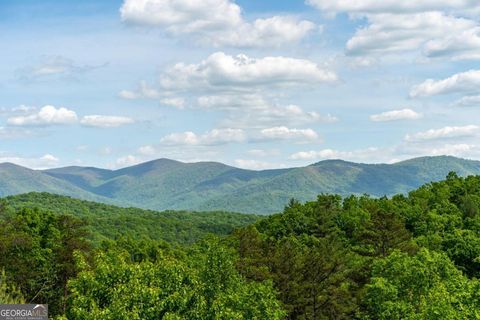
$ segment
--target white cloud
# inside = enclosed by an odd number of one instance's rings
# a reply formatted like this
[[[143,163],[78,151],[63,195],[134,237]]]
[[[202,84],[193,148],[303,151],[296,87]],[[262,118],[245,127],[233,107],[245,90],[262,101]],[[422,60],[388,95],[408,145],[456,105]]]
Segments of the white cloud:
[[[443,94],[467,92],[480,92],[480,70],[471,70],[466,72],[458,73],[448,78],[441,80],[437,80],[429,79],[411,89],[410,94],[411,97],[417,97],[438,95]]]
[[[238,129],[227,128],[225,129],[214,129],[205,133],[201,135],[198,135],[193,132],[189,131],[178,133],[173,133],[166,136],[162,138],[160,142],[165,145],[177,146],[180,145],[203,146],[225,144],[233,142],[243,142],[247,139],[244,130]]]
[[[73,60],[60,56],[51,56],[49,57],[43,57],[41,62],[36,65],[26,67],[19,70],[19,79],[29,81],[58,79],[71,77],[105,66],[103,65],[96,66],[84,65],[78,65]]]
[[[148,145],[147,145],[140,147],[138,150],[139,153],[146,156],[151,156],[156,154],[156,150],[154,146]]]
[[[331,149],[325,149],[317,151],[312,150],[310,151],[303,151],[292,154],[289,158],[292,160],[306,160],[311,161],[315,160],[336,159],[340,159],[354,161],[374,161],[374,159],[378,159],[377,157],[373,157],[373,155],[378,155],[382,154],[381,149],[374,147],[373,147],[351,151],[342,151]]]
[[[326,12],[331,12],[335,13],[339,12],[358,13],[411,13],[451,9],[467,9],[479,7],[478,1],[474,0],[420,0],[416,1],[406,0],[401,1],[397,0],[312,0],[307,0],[306,3]]]
[[[468,59],[480,59],[480,27],[476,19],[469,20],[464,16],[476,17],[474,10],[480,10],[480,3],[475,0],[422,0],[418,1],[376,0],[307,0],[307,3],[319,9],[328,14],[343,12],[349,13],[351,18],[367,18],[367,25],[358,29],[352,38],[348,41],[346,46],[347,54],[361,56],[378,56],[388,53],[394,53],[410,51],[418,51],[429,58],[450,57],[455,60]]]
[[[118,168],[131,166],[134,165],[141,163],[142,161],[141,159],[133,155],[126,155],[128,156],[124,156],[117,159],[114,167]]]
[[[449,56],[453,55],[455,60],[476,59],[480,59],[480,26],[472,26],[472,27],[462,31],[449,34],[446,37],[429,41],[424,48],[424,54],[428,57],[434,58],[439,57]]]
[[[8,118],[7,123],[13,126],[37,126],[52,125],[69,124],[77,122],[78,118],[76,113],[73,111],[62,107],[56,108],[53,106],[48,105],[41,108],[38,112],[31,114],[23,116],[19,116]]]
[[[475,145],[467,144],[445,144],[444,146],[436,148],[431,149],[429,153],[431,155],[436,156],[441,155],[462,156],[468,155],[471,152],[476,150],[476,146]]]
[[[399,145],[395,149],[395,154],[403,159],[407,159],[420,156],[435,156],[446,155],[470,158],[478,158],[480,155],[480,150],[478,146],[472,143],[459,142],[449,143],[441,143],[441,140],[436,141],[428,140],[427,141],[413,142],[414,143],[409,142]]]
[[[256,47],[277,46],[297,42],[317,28],[315,24],[309,21],[297,19],[293,17],[281,16],[275,16],[264,19],[257,19],[252,22],[244,21],[241,8],[233,2],[228,0],[205,0],[201,1],[179,0],[126,0],[120,10],[122,20],[127,23],[161,28],[169,34],[190,36],[198,42],[218,46],[226,45],[236,47]]]
[[[185,99],[181,98],[163,98],[165,99],[161,99],[160,101],[163,105],[172,106],[179,109],[183,109],[185,106]]]
[[[385,148],[372,147],[364,149],[360,149],[349,151],[344,151],[332,149],[328,149],[307,151],[303,151],[292,154],[288,159],[298,161],[311,162],[330,159],[340,159],[348,161],[371,163],[394,163],[403,160],[424,156],[433,156],[448,155],[460,157],[470,157],[474,158],[480,156],[480,150],[477,145],[464,143],[444,144],[436,144],[436,145],[417,143],[403,143],[391,147]]]
[[[280,126],[278,127],[274,127],[261,130],[261,136],[263,139],[274,140],[299,139],[316,140],[320,137],[318,135],[313,129],[291,129],[284,126]]]
[[[372,115],[370,116],[370,120],[376,122],[385,122],[389,121],[406,120],[414,120],[422,118],[422,114],[415,111],[411,109],[405,108],[407,109],[395,110],[389,111],[378,114]]]
[[[350,62],[350,66],[354,68],[366,68],[374,66],[379,64],[379,59],[375,58],[377,57],[360,56],[358,57],[354,57]]]
[[[306,111],[294,104],[284,106],[275,104],[258,94],[222,94],[224,95],[203,96],[199,97],[197,101],[198,107],[209,110],[216,111],[214,110],[228,111],[230,115],[221,123],[227,127],[254,128],[264,128],[268,126],[295,125],[302,125],[312,123],[332,123],[338,121],[336,117],[329,114],[323,115],[315,111]]]
[[[162,88],[168,90],[184,90],[215,89],[219,90],[233,89],[250,91],[254,88],[299,85],[325,83],[334,83],[339,79],[335,73],[309,60],[290,58],[280,56],[276,57],[252,58],[245,55],[230,56],[222,52],[216,52],[198,64],[190,64],[178,63],[171,67],[161,76],[160,83]]]
[[[0,127],[0,140],[5,139],[13,139],[25,137],[30,136],[34,133],[32,131],[24,127],[16,127],[8,126],[6,127]]]
[[[274,16],[266,19],[258,19],[251,23],[245,23],[233,30],[214,33],[207,41],[218,47],[221,46],[244,47],[275,47],[298,42],[314,30],[321,30],[321,27],[317,27],[314,23],[304,20],[300,21],[293,17]]]
[[[414,51],[424,48],[424,53],[428,56],[435,56],[434,49],[436,43],[443,42],[452,37],[476,27],[476,22],[466,19],[447,15],[442,12],[423,12],[412,14],[391,14],[387,13],[383,14],[368,15],[369,25],[358,30],[351,39],[349,39],[346,45],[347,53],[351,55],[361,55],[380,54],[407,51]],[[446,53],[445,51],[445,55],[455,54],[454,52]]]
[[[118,127],[123,125],[130,124],[134,123],[134,120],[130,118],[121,116],[116,116],[96,115],[87,115],[82,118],[80,122],[82,125],[90,127],[109,128]]]
[[[36,109],[36,108],[32,106],[20,105],[21,106],[14,107],[10,110],[13,112],[24,113],[30,113],[35,111]]]
[[[453,104],[454,107],[480,107],[480,95],[475,95],[477,96],[467,96],[463,97],[455,102]]]
[[[60,160],[56,157],[50,154],[46,154],[38,158],[32,157],[22,157],[18,156],[0,155],[0,163],[8,162],[33,169],[43,169],[50,168],[54,167],[58,165]]]
[[[199,139],[196,133],[190,131],[186,131],[186,132],[177,133],[173,133],[169,134],[161,139],[161,143],[168,145],[195,145],[199,144]]]
[[[262,161],[253,160],[245,159],[236,159],[235,162],[235,166],[240,168],[252,170],[261,170],[286,167],[282,164],[279,164]]]
[[[431,129],[423,132],[419,132],[414,134],[409,134],[405,136],[405,141],[413,142],[418,141],[423,141],[441,139],[450,138],[467,137],[471,137],[476,135],[479,131],[480,127],[473,125],[468,125],[466,126],[449,126],[438,129]]]
[[[264,108],[269,106],[268,102],[265,98],[260,95],[256,94],[224,94],[222,95],[201,96],[197,99],[197,103],[200,108],[211,110],[216,110],[239,111],[243,111],[253,109],[259,109]]]
[[[123,90],[119,92],[119,97],[129,100],[140,99],[156,99],[161,97],[161,96],[160,92],[156,89],[151,87],[146,81],[141,81],[137,89],[133,91],[127,90]]]
[[[197,1],[175,0],[126,0],[123,4],[120,10],[122,20],[126,22],[143,25],[159,26],[163,26],[176,33],[181,32],[192,32],[196,30],[207,30],[220,28],[237,27],[241,22],[241,8],[236,4],[226,0],[211,0]]]

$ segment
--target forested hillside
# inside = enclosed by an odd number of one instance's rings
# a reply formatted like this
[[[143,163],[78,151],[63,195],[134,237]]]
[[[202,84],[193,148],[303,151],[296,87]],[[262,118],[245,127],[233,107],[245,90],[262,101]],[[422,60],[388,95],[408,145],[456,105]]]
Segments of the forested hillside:
[[[35,191],[61,194],[77,198],[110,204],[156,210],[227,211],[257,214],[279,213],[292,196],[302,202],[314,200],[319,193],[331,193],[343,196],[369,194],[376,197],[389,196],[400,193],[407,193],[426,183],[441,180],[452,170],[461,176],[480,174],[480,162],[445,156],[418,158],[392,164],[369,164],[355,163],[338,160],[326,160],[305,167],[258,171],[241,169],[214,162],[184,163],[167,159],[160,159],[117,170],[109,170],[90,167],[69,167],[45,170],[32,170],[9,164],[0,164],[0,196],[4,196]]]
[[[221,235],[228,235],[235,229],[252,223],[258,220],[259,216],[226,212],[166,211],[162,212],[132,208],[124,208],[47,193],[29,193],[4,198],[4,202],[11,213],[22,210],[35,208],[42,212],[48,212],[58,215],[69,214],[81,219],[86,223],[89,234],[94,243],[99,243],[103,240],[127,237],[138,239],[164,240],[170,243],[186,244],[195,242],[210,233]]]
[[[32,301],[49,304],[52,315],[61,319],[324,319],[480,319],[480,176],[463,178],[451,173],[444,181],[427,184],[405,195],[379,198],[352,195],[344,198],[333,194],[320,194],[315,201],[304,203],[291,199],[282,212],[240,227],[228,235],[208,235],[192,244],[181,245],[168,243],[161,237],[118,237],[107,228],[94,226],[95,204],[41,194],[35,194],[7,199],[3,208],[0,229],[0,265],[6,273],[1,277],[0,298],[6,301]],[[118,208],[100,205],[95,214],[106,218]],[[125,208],[125,215],[143,212]],[[104,233],[93,238],[91,232]],[[40,209],[34,211],[35,202],[39,203]],[[195,216],[185,215],[186,222]]]

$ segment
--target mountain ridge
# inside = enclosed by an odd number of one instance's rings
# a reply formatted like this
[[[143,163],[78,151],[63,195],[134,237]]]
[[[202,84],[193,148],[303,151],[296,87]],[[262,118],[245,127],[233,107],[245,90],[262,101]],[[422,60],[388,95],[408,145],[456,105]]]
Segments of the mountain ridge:
[[[358,163],[337,159],[325,160],[302,167],[262,170],[241,169],[218,162],[209,161],[193,163],[187,163],[163,158],[115,170],[92,167],[71,166],[44,170],[35,170],[9,163],[0,163],[0,196],[5,196],[30,192],[49,192],[87,200],[122,206],[130,206],[155,210],[223,210],[250,213],[268,214],[281,211],[290,198],[295,198],[301,201],[314,200],[319,193],[336,193],[342,195],[369,193],[373,196],[392,195],[398,193],[406,193],[426,183],[443,179],[451,170],[462,176],[480,174],[480,161],[463,159],[449,156],[415,158],[391,164],[378,164]]]

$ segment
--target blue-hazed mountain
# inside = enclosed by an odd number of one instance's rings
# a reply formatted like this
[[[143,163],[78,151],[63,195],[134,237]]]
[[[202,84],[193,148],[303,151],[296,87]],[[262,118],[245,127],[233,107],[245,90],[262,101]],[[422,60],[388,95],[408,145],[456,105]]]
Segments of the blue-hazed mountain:
[[[475,161],[446,156],[417,158],[393,164],[364,164],[348,162],[340,160],[326,160],[305,167],[257,171],[241,169],[214,162],[184,163],[166,159],[156,160],[117,170],[109,170],[90,167],[68,167],[46,170],[33,170],[10,164],[0,164],[0,196],[24,193],[32,191],[47,192],[113,204],[159,210],[172,209],[199,210],[224,210],[249,213],[269,213],[281,211],[290,198],[295,198],[302,201],[313,200],[319,193],[337,193],[342,195],[367,193],[374,196],[392,195],[396,193],[405,193],[426,183],[443,179],[451,170],[462,176],[480,174],[480,161]]]

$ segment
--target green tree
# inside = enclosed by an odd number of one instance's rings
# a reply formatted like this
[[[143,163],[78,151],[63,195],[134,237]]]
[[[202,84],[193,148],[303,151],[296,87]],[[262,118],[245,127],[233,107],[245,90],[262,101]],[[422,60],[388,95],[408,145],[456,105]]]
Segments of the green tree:
[[[414,250],[413,244],[411,242],[411,234],[406,230],[405,225],[399,216],[390,208],[383,208],[379,206],[372,212],[370,212],[371,218],[360,236],[361,242],[367,245],[367,253],[376,256],[387,256],[393,249],[400,249],[408,251]],[[383,199],[382,202],[386,202]]]
[[[79,258],[79,264],[82,270],[77,277],[69,282],[71,294],[67,311],[67,319],[113,319],[225,319],[282,319],[284,314],[280,304],[276,298],[276,293],[268,282],[248,282],[236,272],[230,250],[222,246],[214,239],[203,244],[199,250],[191,253],[191,260],[181,260],[165,254],[155,262],[148,261],[132,262],[129,253],[125,251],[100,252],[95,256],[93,264],[89,265],[84,259]]]
[[[0,273],[0,303],[7,304],[20,304],[25,303],[25,301],[20,291],[13,285],[8,283],[8,280],[4,270],[2,269]]]
[[[90,247],[85,239],[86,235],[83,222],[73,216],[61,215],[57,216],[40,210],[22,209],[0,223],[0,267],[4,268],[21,291],[27,302],[49,304],[49,311],[53,316],[64,313],[67,294],[66,285],[68,279],[76,275],[76,271],[73,254],[77,250],[88,253]]]
[[[412,256],[396,251],[384,259],[377,260],[373,267],[371,283],[366,286],[366,293],[364,301],[366,309],[365,318],[370,319],[383,319],[387,320],[404,319],[476,319],[480,318],[480,285],[477,280],[469,280],[458,270],[445,254],[438,253],[422,249],[417,255]]]

